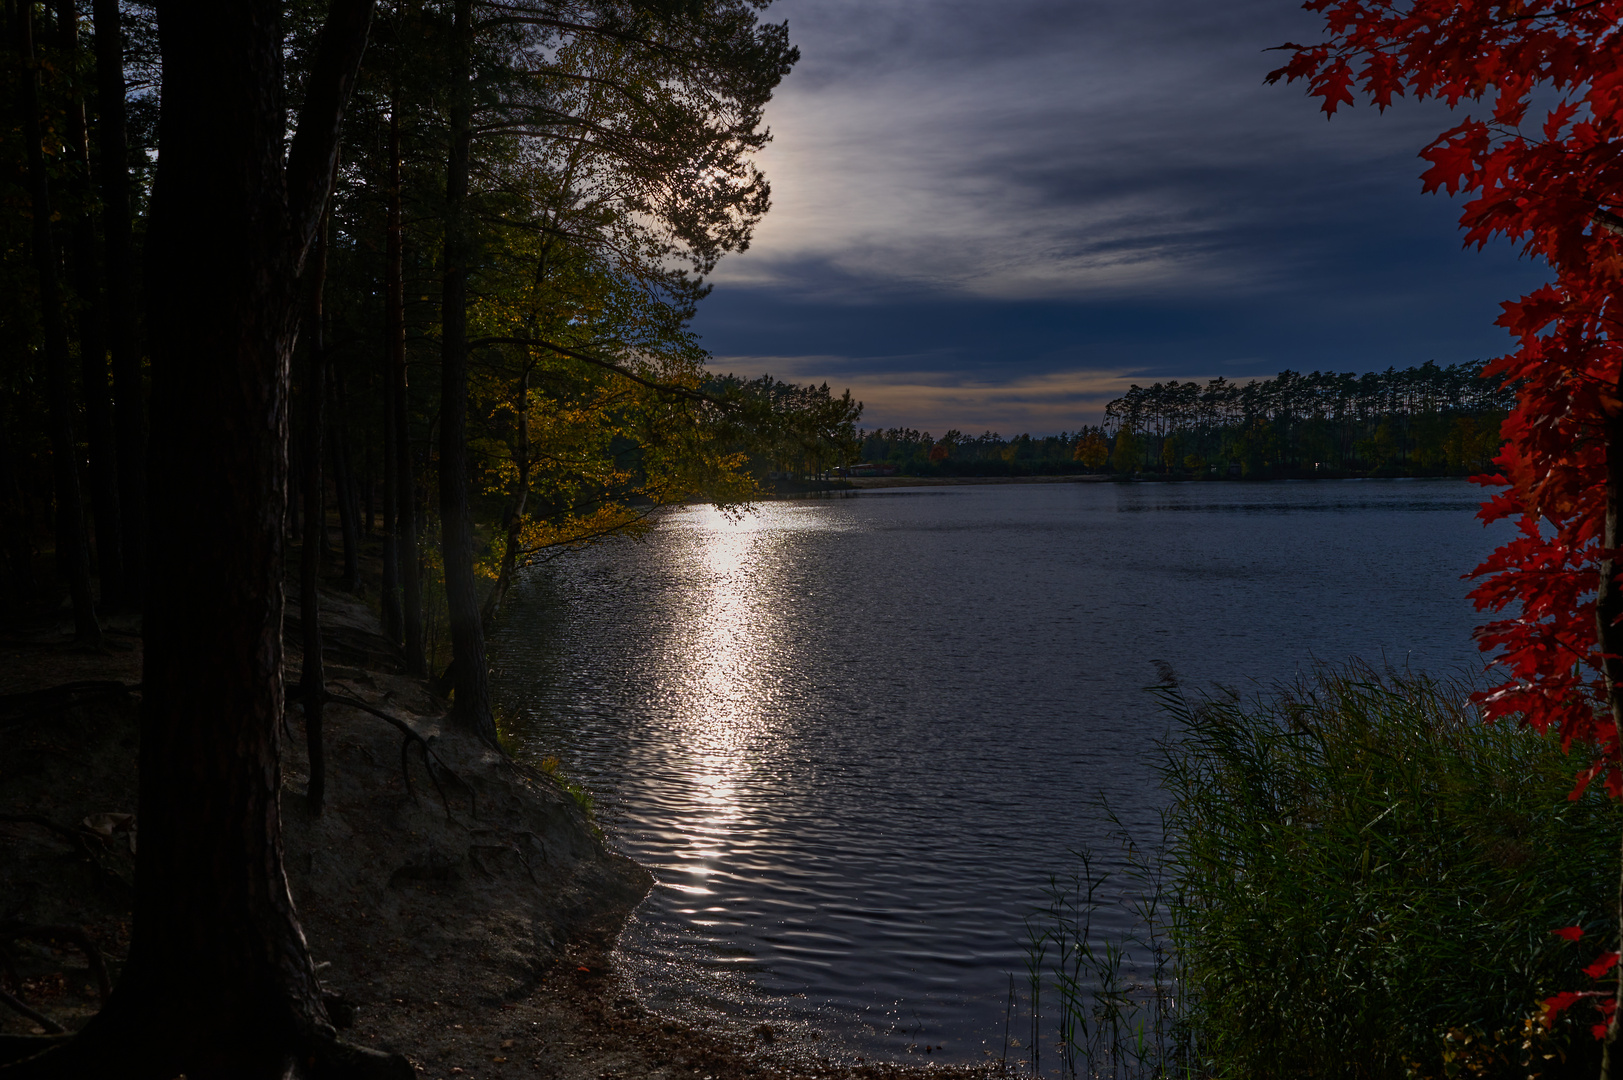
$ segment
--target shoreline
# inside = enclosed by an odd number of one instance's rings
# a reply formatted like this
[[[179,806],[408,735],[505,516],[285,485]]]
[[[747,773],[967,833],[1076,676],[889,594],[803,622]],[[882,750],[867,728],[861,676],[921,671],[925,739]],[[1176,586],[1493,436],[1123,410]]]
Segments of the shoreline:
[[[327,715],[328,801],[319,819],[305,811],[303,739],[285,739],[281,812],[291,893],[347,1042],[405,1053],[423,1080],[509,1080],[538,1075],[551,1080],[925,1080],[980,1080],[987,1066],[846,1059],[808,1033],[772,1020],[739,1031],[648,1010],[616,960],[615,939],[653,882],[650,873],[615,850],[557,780],[491,751],[442,723],[447,704],[398,670],[368,603],[323,585],[321,600],[330,689],[363,708],[332,700]],[[128,951],[141,670],[140,619],[128,614],[106,620],[118,643],[104,653],[84,654],[65,644],[64,609],[0,638],[0,851],[0,895],[23,896],[31,923],[80,927],[117,973]],[[29,939],[14,958],[31,1004],[70,1032],[82,1027],[101,1007],[92,972],[78,953]],[[367,715],[367,708],[389,712],[434,750],[438,773],[416,754],[402,762],[398,730]],[[48,1030],[29,1017],[0,1009],[0,1043],[36,1038]],[[297,684],[300,608],[289,604],[287,685]],[[287,720],[289,736],[300,726],[296,708]],[[90,831],[104,817],[108,834]]]
[[[922,477],[900,476],[842,478],[850,487],[842,490],[982,485],[1091,483],[1222,484],[1248,483],[1254,484],[1301,483],[1363,481],[1401,481],[1442,480],[1468,482],[1469,477],[1447,476],[1358,477],[1313,477],[1245,480],[1236,478],[1198,479],[1183,477],[1166,477],[1154,474],[1136,474],[1130,478],[1111,474],[1079,474],[1075,475],[1038,475],[1007,477]]]
[[[883,488],[1022,484],[1091,483],[1110,482],[1114,479],[1111,475],[1095,474],[1070,475],[931,477],[885,476],[842,478],[855,490]]]

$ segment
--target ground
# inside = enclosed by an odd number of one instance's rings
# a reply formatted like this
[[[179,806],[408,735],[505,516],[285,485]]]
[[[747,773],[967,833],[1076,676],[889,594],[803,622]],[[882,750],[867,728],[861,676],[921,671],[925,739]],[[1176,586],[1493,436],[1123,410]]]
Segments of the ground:
[[[422,681],[403,677],[367,606],[346,595],[324,589],[322,615],[330,690],[406,724],[413,735],[354,705],[334,704],[327,711],[328,803],[319,818],[310,813],[303,794],[307,776],[299,709],[291,707],[285,729],[282,809],[291,889],[337,1019],[353,1012],[350,1041],[404,1052],[427,1079],[545,1077],[551,1080],[739,1080],[743,1078],[969,1076],[974,1070],[827,1061],[799,1034],[761,1025],[742,1039],[699,1029],[644,1009],[614,967],[613,938],[653,881],[645,870],[619,855],[561,783],[441,726],[445,708]],[[128,944],[131,886],[140,823],[135,820],[140,661],[139,619],[109,618],[108,650],[89,654],[63,644],[60,625],[50,619],[0,633],[0,988],[36,1014],[33,1018],[0,1004],[0,1035],[44,1032],[53,1023],[74,1031],[100,1006],[99,978],[78,934],[87,935],[115,981]],[[298,609],[289,610],[289,660],[297,665]]]

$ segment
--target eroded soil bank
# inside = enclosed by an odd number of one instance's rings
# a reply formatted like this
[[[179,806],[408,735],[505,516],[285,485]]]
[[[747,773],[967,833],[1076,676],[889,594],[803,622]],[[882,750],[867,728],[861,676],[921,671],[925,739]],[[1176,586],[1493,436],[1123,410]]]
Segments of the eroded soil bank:
[[[323,591],[323,621],[330,691],[356,704],[330,704],[327,714],[328,805],[316,818],[305,802],[306,765],[299,709],[290,709],[284,736],[283,817],[290,884],[326,989],[339,997],[335,1018],[353,1017],[348,1039],[405,1053],[425,1077],[704,1080],[787,1077],[973,1075],[971,1069],[832,1063],[764,1024],[744,1041],[697,1029],[643,1009],[613,967],[613,938],[652,883],[649,873],[618,854],[561,784],[441,725],[445,707],[420,681],[402,676],[367,607],[345,595]],[[36,1015],[0,1005],[0,1034],[40,1033],[53,1023],[73,1031],[97,1010],[101,982],[79,929],[115,978],[128,945],[131,884],[140,823],[134,818],[141,645],[136,621],[110,621],[112,650],[91,655],[63,648],[55,626],[0,637],[0,986]],[[289,611],[289,656],[296,664],[298,609]],[[408,724],[410,736],[358,705]]]

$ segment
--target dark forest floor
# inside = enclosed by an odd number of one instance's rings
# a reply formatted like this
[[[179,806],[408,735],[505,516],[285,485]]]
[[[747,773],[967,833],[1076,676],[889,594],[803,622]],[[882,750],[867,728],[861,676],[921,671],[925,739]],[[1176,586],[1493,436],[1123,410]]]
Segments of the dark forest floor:
[[[424,1077],[695,1080],[983,1075],[980,1069],[829,1062],[798,1034],[761,1025],[743,1039],[697,1028],[643,1009],[613,965],[613,938],[652,883],[647,872],[611,850],[562,786],[438,724],[446,706],[422,682],[399,674],[368,607],[345,594],[323,591],[328,687],[405,721],[428,742],[439,764],[431,771],[420,749],[411,748],[403,771],[401,732],[362,710],[335,704],[327,710],[328,804],[320,818],[310,815],[304,796],[307,769],[299,709],[291,708],[284,740],[283,816],[289,881],[325,986],[355,1007],[349,1040],[405,1052]],[[63,647],[57,626],[12,627],[0,635],[0,985],[49,1020],[75,1030],[99,1007],[98,981],[82,947],[61,930],[16,936],[19,927],[81,927],[105,956],[114,979],[127,948],[134,862],[139,694],[140,664],[138,621],[109,618],[109,651],[93,655]],[[0,1033],[40,1032],[42,1024],[0,1005]],[[297,681],[297,607],[289,611],[289,683]]]

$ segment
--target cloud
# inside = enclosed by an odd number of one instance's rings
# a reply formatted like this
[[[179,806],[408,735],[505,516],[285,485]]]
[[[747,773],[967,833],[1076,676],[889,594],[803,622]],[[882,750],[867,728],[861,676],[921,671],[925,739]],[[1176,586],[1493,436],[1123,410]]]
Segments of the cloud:
[[[1327,121],[1300,86],[1264,86],[1264,74],[1283,60],[1267,46],[1317,38],[1317,17],[1281,0],[830,0],[776,0],[768,17],[786,18],[804,57],[767,112],[776,137],[761,157],[775,198],[749,252],[724,259],[695,324],[718,369],[848,385],[868,403],[867,424],[1047,433],[1098,420],[1104,404],[1133,380],[1263,376],[1283,369],[1357,371],[1480,359],[1505,351],[1497,303],[1531,289],[1545,273],[1503,244],[1462,252],[1454,202],[1420,195],[1418,150],[1456,120],[1443,107],[1405,102],[1383,115],[1358,107]]]
[[[1008,298],[1137,296],[1185,290],[1226,293],[1287,287],[1326,256],[1322,239],[1366,227],[1374,206],[1418,191],[1416,151],[1439,127],[1440,109],[1401,109],[1381,119],[1362,109],[1327,124],[1299,88],[1262,86],[1262,76],[1278,60],[1263,48],[1313,31],[1312,20],[1277,3],[1194,4],[1183,0],[1139,0],[1132,4],[1060,4],[1023,0],[987,5],[792,0],[771,10],[786,15],[806,57],[768,111],[776,140],[761,157],[774,186],[774,205],[749,253],[723,263],[717,282],[824,290],[835,296],[845,283],[835,277],[812,283],[793,272],[813,260],[882,287]]]

